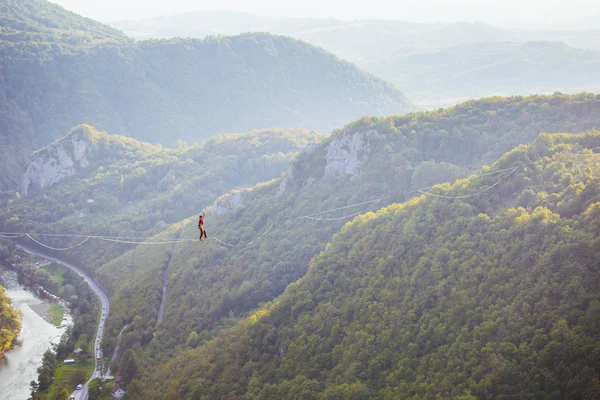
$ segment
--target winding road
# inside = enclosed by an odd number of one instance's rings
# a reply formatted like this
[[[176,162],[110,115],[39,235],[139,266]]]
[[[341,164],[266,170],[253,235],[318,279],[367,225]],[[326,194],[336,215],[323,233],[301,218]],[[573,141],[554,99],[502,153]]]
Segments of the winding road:
[[[109,301],[108,297],[92,279],[84,272],[80,268],[49,255],[38,250],[35,250],[17,243],[18,247],[31,254],[51,260],[72,270],[78,274],[87,282],[90,287],[96,294],[100,300],[102,305],[102,311],[94,345],[95,352],[100,354],[100,361],[95,357],[95,368],[89,380],[84,384],[82,389],[76,391],[71,394],[77,400],[88,400],[88,384],[94,379],[101,376],[102,360],[101,342],[106,318],[109,313]]]

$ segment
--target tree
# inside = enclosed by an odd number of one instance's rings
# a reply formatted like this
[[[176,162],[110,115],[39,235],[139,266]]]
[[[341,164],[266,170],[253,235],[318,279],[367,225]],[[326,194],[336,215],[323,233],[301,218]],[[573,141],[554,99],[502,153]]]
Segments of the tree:
[[[132,329],[138,329],[142,327],[143,321],[142,317],[140,315],[136,315],[133,320],[132,325],[131,323]]]
[[[174,379],[176,380],[171,381],[171,382],[167,390],[166,399],[169,400],[176,400],[180,398],[181,397],[178,393],[178,389],[180,384],[178,380]]]
[[[199,342],[200,339],[198,334],[194,331],[192,331],[188,337],[186,341],[186,345],[192,348],[194,348],[198,346]]]
[[[127,388],[127,398],[130,399],[138,399],[142,392],[141,386],[141,382],[139,380],[135,379],[130,382]]]
[[[57,398],[57,400],[68,400],[70,394],[68,390],[65,388],[63,388],[60,392]]]
[[[55,354],[51,350],[47,350],[43,355],[42,364],[37,370],[38,374],[38,389],[42,391],[46,390],[51,384],[54,378],[54,372],[56,368],[56,362],[57,362]]]
[[[111,371],[113,374],[113,375],[117,373],[119,370],[120,363],[116,360],[118,359],[116,357],[115,359],[111,361],[110,366]]]
[[[21,328],[20,317],[20,312],[14,309],[9,298],[5,296],[5,289],[0,285],[0,360],[3,356],[3,352],[11,347]]]
[[[30,381],[30,392],[32,399],[37,391],[38,391],[39,387],[38,383],[34,380]]]
[[[97,378],[93,380],[89,384],[88,388],[89,400],[98,400],[101,398],[102,392],[102,382],[101,378]]]
[[[76,295],[76,291],[75,287],[71,284],[68,284],[63,287],[63,297],[66,298],[70,299],[74,296]]]
[[[137,364],[137,357],[135,353],[132,349],[128,349],[124,354],[121,362],[119,370],[122,377],[126,385],[130,383],[136,375],[138,367]]]
[[[72,373],[70,378],[70,382],[72,385],[76,385],[84,382],[85,380],[85,371],[82,369],[77,369]]]

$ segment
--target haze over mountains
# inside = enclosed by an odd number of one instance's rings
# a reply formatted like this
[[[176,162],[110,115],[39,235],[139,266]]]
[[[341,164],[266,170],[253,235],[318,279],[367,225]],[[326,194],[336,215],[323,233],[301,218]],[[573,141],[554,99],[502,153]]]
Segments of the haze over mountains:
[[[24,161],[31,151],[48,144],[80,123],[88,123],[99,129],[169,146],[179,139],[195,143],[219,133],[240,132],[277,126],[306,128],[327,132],[346,122],[366,114],[379,115],[409,111],[416,108],[398,88],[367,73],[323,50],[290,38],[265,34],[250,34],[232,37],[201,40],[177,39],[160,41],[134,42],[115,30],[79,16],[42,0],[1,0],[0,5],[9,11],[3,15],[0,42],[0,76],[2,80],[0,95],[0,133],[5,140],[0,150],[3,169],[8,172],[0,180],[0,191],[14,193],[24,167]]]
[[[266,17],[250,13],[229,11],[206,11],[202,12],[192,12],[139,20],[113,21],[110,25],[137,39],[180,37],[203,37],[209,35],[233,35],[245,32],[264,31],[292,36],[337,51],[345,45],[345,50],[349,52],[353,49],[358,48],[364,51],[369,47],[380,49],[387,45],[390,51],[417,49],[432,49],[465,44],[490,41],[514,41],[518,42],[543,40],[564,41],[571,46],[585,48],[600,49],[597,38],[600,33],[600,28],[588,28],[583,30],[553,29],[513,29],[496,27],[483,22],[421,23],[398,20],[340,20],[328,18],[284,18]]]
[[[598,51],[584,48],[599,32],[553,32],[561,38],[553,41],[547,33],[499,29],[483,24],[419,24],[398,22],[260,18],[244,13],[189,14],[152,22],[153,27],[185,33],[189,26],[200,26],[208,33],[228,28],[236,36],[136,41],[125,34],[41,0],[0,0],[0,162],[0,231],[32,244],[23,232],[81,266],[107,291],[111,304],[101,348],[110,355],[123,331],[115,367],[124,370],[122,386],[130,400],[397,399],[595,398],[600,392],[600,93],[562,94],[557,91],[598,88]],[[514,96],[473,99],[448,108],[420,111],[403,91],[405,85],[422,104],[437,105],[492,93],[520,93]],[[51,375],[34,400],[53,400],[68,383]],[[14,253],[14,242],[0,238],[0,262]],[[198,213],[206,211],[207,240],[198,241]],[[306,40],[266,33],[242,33],[265,26]],[[337,57],[344,54],[366,70],[378,68],[387,81]],[[529,90],[552,91],[552,95],[521,95]],[[78,330],[69,341],[90,341]]]
[[[200,37],[223,34],[228,35],[243,32],[265,31],[295,37],[320,46],[403,88],[411,98],[426,107],[448,106],[475,97],[540,93],[594,91],[599,88],[600,29],[588,30],[515,29],[499,28],[483,23],[463,23],[427,24],[399,21],[311,19],[269,18],[246,13],[226,12],[197,12],[145,20],[117,22],[111,25],[136,38],[185,37]]]
[[[167,2],[158,0],[106,0],[99,4],[92,0],[54,0],[54,2],[76,12],[103,22],[109,21],[130,20],[198,11],[229,10],[279,18],[329,18],[349,21],[362,19],[393,20],[404,20],[427,23],[471,21],[486,21],[496,26],[528,28],[544,27],[551,29],[568,24],[574,24],[587,17],[600,13],[600,5],[590,0],[547,0],[543,2],[536,0],[505,0],[500,2],[465,0],[455,0],[451,2],[438,0],[424,0],[417,2],[391,3],[386,0],[373,0],[368,3],[356,2],[342,2],[338,0],[306,0],[302,2],[280,2],[272,0],[256,0],[250,3],[242,0],[204,0],[200,1],[188,0],[171,0]]]
[[[391,82],[404,88],[417,101],[430,106],[441,104],[448,105],[465,100],[493,95],[507,95],[535,93],[545,93],[557,91],[568,93],[581,90],[596,92],[600,91],[600,51],[578,49],[557,41],[533,41],[524,43],[506,42],[490,42],[469,44],[393,58],[377,62],[365,62],[367,70],[375,71],[378,75],[388,77]]]
[[[556,24],[559,28],[567,30],[567,29],[580,31],[583,30],[598,30],[598,22],[600,19],[600,13],[595,13],[584,16],[575,18],[571,20]]]

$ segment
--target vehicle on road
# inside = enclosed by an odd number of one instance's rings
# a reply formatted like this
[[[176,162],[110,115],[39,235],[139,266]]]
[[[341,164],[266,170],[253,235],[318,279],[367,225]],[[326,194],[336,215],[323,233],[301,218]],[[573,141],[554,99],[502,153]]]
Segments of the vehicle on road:
[[[102,360],[102,354],[100,347],[104,325],[109,314],[110,306],[107,295],[83,272],[77,267],[48,255],[36,251],[23,246],[19,246],[29,253],[52,260],[61,264],[73,271],[82,277],[99,298],[102,304],[102,313],[103,315],[99,324],[95,342],[96,358],[95,372],[93,373],[88,382],[100,375],[102,368],[101,362]],[[69,400],[83,399],[87,399],[88,395],[87,390],[82,390],[84,385],[85,384],[78,384],[76,388],[78,392],[73,394],[69,397]]]

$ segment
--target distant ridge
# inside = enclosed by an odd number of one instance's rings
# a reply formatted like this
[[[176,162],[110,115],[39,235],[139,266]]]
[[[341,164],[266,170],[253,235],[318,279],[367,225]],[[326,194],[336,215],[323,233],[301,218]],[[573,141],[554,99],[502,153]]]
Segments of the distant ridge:
[[[261,33],[203,39],[178,39],[135,42],[114,29],[76,15],[43,0],[27,0],[23,2],[0,0],[9,13],[3,16],[0,37],[0,124],[5,127],[0,133],[5,139],[0,147],[0,168],[8,173],[0,179],[0,193],[14,193],[27,156],[33,150],[46,145],[78,124],[87,123],[99,129],[151,142],[173,145],[178,138],[193,144],[218,133],[241,132],[278,126],[316,130],[326,133],[349,120],[365,115],[382,115],[408,112],[417,109],[401,90],[320,48],[287,37]]]
[[[43,38],[47,39],[51,38],[54,42],[81,46],[86,43],[92,44],[109,41],[128,41],[127,37],[121,32],[113,28],[69,11],[58,5],[46,1],[34,0],[0,0],[0,40],[17,41],[36,41]]]
[[[294,37],[322,47],[399,86],[418,104],[429,109],[453,105],[469,99],[498,95],[508,96],[513,95],[548,94],[558,91],[569,93],[600,91],[600,80],[598,76],[600,51],[600,29],[588,30],[534,29],[513,29],[496,27],[481,22],[431,23],[417,23],[389,20],[357,20],[351,21],[310,18],[273,18],[225,13],[188,13],[158,19],[113,23],[116,27],[135,37],[203,37],[209,34],[233,34],[243,31],[265,31]],[[547,47],[544,51],[536,50],[529,45],[534,42]],[[566,44],[559,47],[558,42]]]

